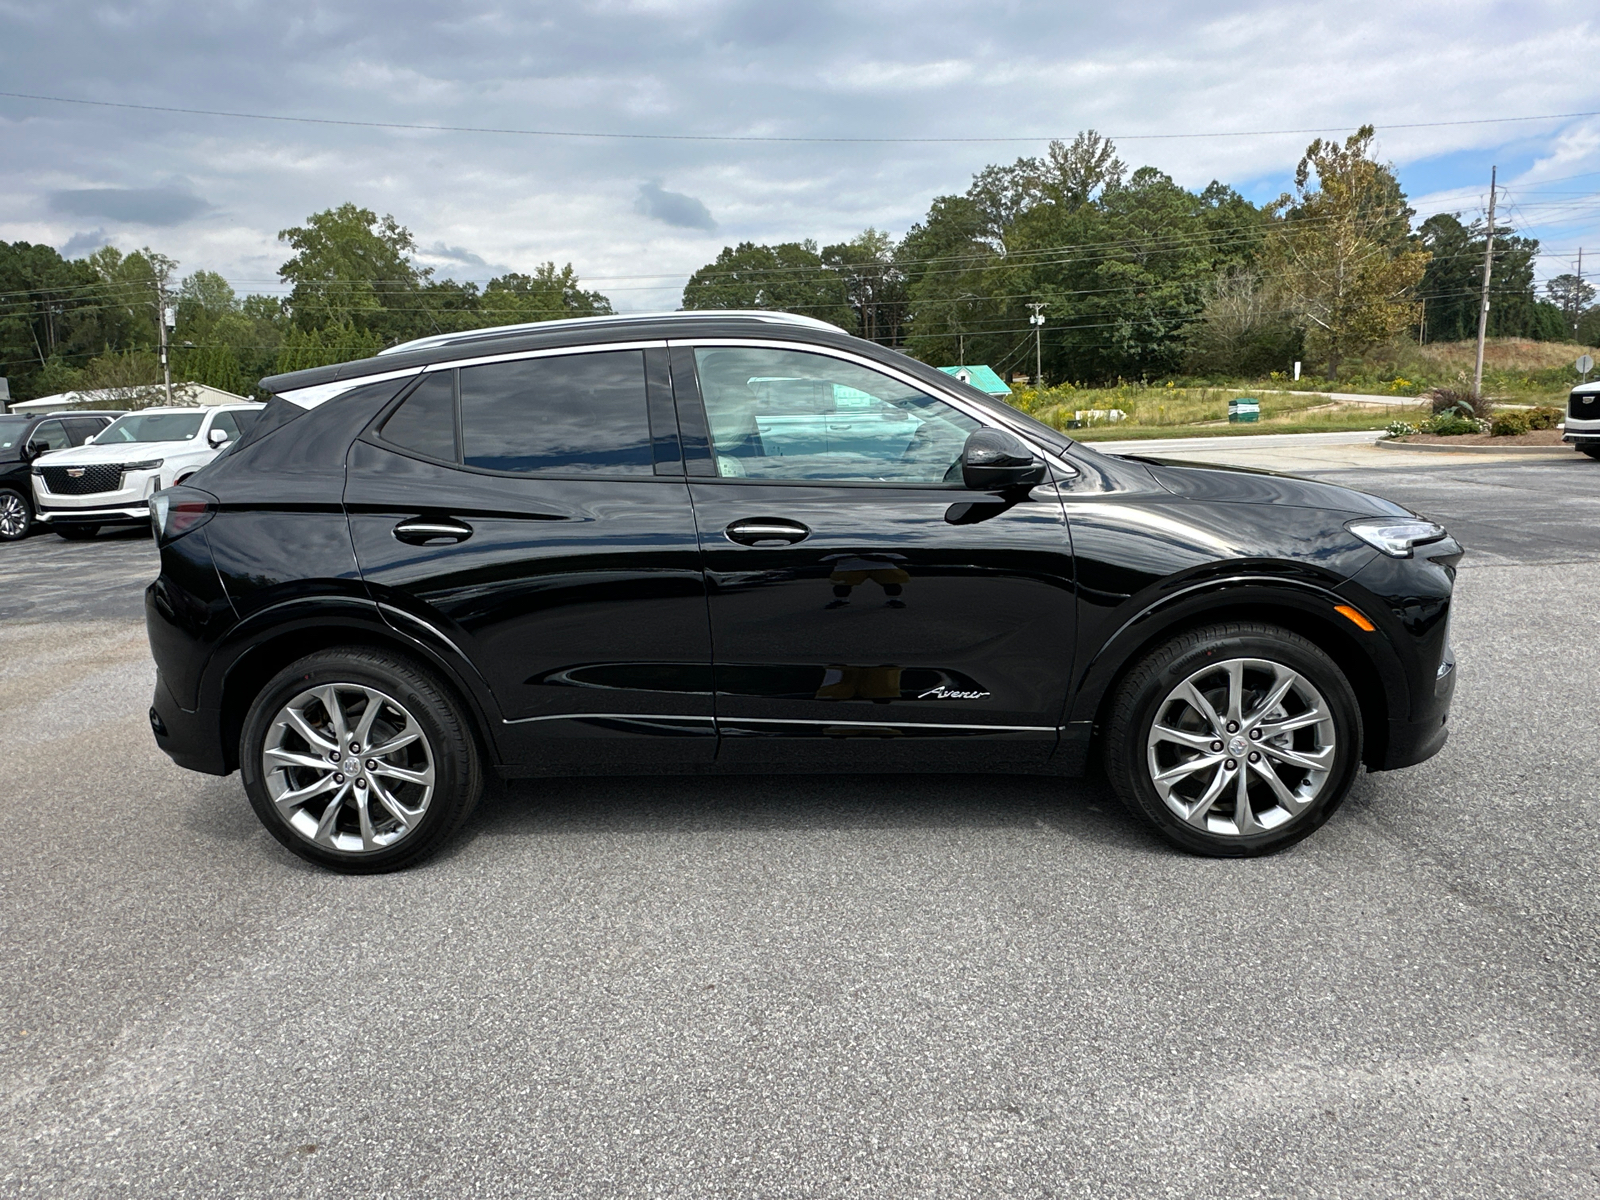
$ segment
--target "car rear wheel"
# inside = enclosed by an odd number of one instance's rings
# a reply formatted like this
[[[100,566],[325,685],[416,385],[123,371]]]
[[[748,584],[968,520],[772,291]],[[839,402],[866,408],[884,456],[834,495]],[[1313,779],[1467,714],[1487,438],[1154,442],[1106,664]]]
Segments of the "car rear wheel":
[[[1600,460],[1600,447],[1580,447],[1581,453],[1595,459]]]
[[[0,541],[17,541],[27,536],[33,524],[32,508],[27,498],[13,489],[0,489]]]
[[[1111,710],[1103,754],[1108,777],[1122,801],[1172,843],[1197,854],[1235,858],[1269,853],[1301,839],[1325,822],[1349,793],[1361,758],[1362,727],[1358,703],[1348,680],[1323,650],[1291,631],[1264,624],[1233,623],[1189,631],[1158,648],[1135,667],[1119,688]]]
[[[259,818],[284,846],[307,860],[347,873],[377,873],[409,866],[437,851],[465,821],[483,789],[483,769],[478,748],[458,701],[432,674],[410,660],[361,647],[317,652],[287,667],[259,693],[246,716],[240,748],[241,772],[248,797]]]
[[[55,531],[62,538],[70,541],[87,540],[93,538],[101,526],[94,524],[63,524],[55,527]]]

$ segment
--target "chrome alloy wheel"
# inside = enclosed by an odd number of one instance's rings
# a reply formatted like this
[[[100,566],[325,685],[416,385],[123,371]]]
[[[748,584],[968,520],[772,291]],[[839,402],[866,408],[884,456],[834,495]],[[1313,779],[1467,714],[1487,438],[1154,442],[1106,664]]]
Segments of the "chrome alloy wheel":
[[[8,540],[20,537],[28,526],[28,514],[26,504],[22,497],[11,491],[0,495],[0,536]]]
[[[1168,809],[1191,826],[1213,834],[1244,837],[1275,829],[1295,819],[1317,800],[1330,779],[1337,751],[1334,717],[1321,694],[1304,676],[1279,663],[1257,658],[1238,658],[1207,664],[1172,689],[1158,708],[1147,742],[1147,759],[1151,782]]]
[[[303,838],[320,846],[344,852],[374,852],[391,846],[413,833],[422,820],[434,793],[435,766],[432,749],[413,715],[389,695],[361,684],[333,683],[302,691],[280,710],[267,731],[262,752],[262,774],[271,800],[285,821]]]

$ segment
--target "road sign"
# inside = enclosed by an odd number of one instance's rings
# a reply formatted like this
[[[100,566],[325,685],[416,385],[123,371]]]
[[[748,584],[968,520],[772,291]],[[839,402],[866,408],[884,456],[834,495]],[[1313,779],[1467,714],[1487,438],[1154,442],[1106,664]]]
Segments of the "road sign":
[[[1594,359],[1589,354],[1583,354],[1576,360],[1575,365],[1576,369],[1581,373],[1585,375],[1594,367]]]

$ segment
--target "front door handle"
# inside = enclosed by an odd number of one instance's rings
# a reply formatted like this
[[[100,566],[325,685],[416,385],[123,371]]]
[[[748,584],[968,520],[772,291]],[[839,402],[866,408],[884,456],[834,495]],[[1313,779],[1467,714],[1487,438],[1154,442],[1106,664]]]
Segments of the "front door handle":
[[[808,527],[798,522],[785,519],[773,519],[762,518],[737,520],[725,528],[725,535],[729,540],[742,545],[757,547],[792,545],[804,540],[811,532]]]
[[[398,541],[414,545],[423,545],[447,542],[460,543],[471,537],[473,532],[472,526],[452,518],[411,518],[398,523],[391,532]]]

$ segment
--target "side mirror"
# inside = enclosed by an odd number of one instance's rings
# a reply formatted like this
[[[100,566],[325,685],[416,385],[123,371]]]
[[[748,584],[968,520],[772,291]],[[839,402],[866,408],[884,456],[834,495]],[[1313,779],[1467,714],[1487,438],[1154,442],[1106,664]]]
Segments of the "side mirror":
[[[208,435],[208,440],[211,446],[215,447],[219,447],[227,443],[229,436],[225,430],[218,428],[212,428]]]
[[[1046,481],[1046,465],[1019,438],[1004,430],[987,427],[974,430],[968,437],[961,453],[962,480],[969,490],[993,491],[1030,487]]]
[[[92,444],[95,442],[97,435],[89,435],[85,440],[83,444],[86,445]]]
[[[30,460],[35,459],[49,451],[50,447],[47,441],[30,441],[26,448],[26,457]]]

